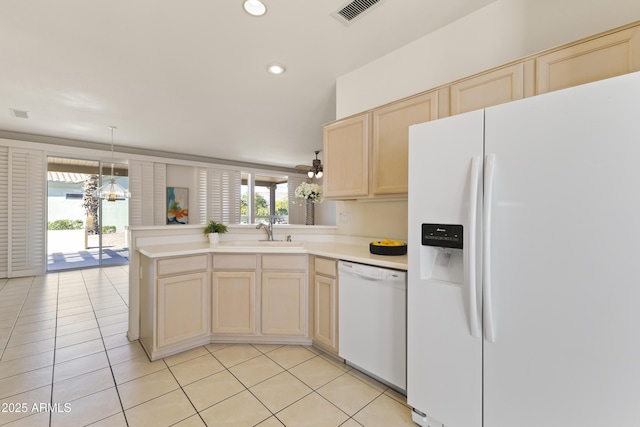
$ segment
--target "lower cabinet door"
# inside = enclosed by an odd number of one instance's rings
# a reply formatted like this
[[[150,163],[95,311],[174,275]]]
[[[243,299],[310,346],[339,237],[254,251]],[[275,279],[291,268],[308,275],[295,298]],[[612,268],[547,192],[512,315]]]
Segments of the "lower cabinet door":
[[[208,335],[209,323],[209,288],[207,272],[201,272],[162,278],[157,280],[158,295],[157,344],[159,348],[202,336]]]
[[[256,289],[255,272],[213,272],[212,277],[212,288],[211,305],[212,309],[211,326],[212,334],[255,334],[255,297]]]
[[[306,278],[306,273],[282,272],[263,272],[262,277],[261,288],[262,298],[261,302],[262,316],[262,333],[269,335],[307,335],[307,329],[305,300]]]
[[[314,306],[314,321],[313,340],[318,343],[338,353],[338,316],[337,301],[338,291],[336,279],[316,275],[313,288],[314,296],[313,302]]]

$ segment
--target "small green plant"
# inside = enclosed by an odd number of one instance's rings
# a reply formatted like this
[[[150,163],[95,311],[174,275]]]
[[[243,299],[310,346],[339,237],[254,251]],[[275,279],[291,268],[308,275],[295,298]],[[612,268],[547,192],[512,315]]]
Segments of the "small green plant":
[[[81,229],[85,226],[82,220],[74,220],[62,219],[51,222],[48,222],[48,230],[76,230]]]
[[[210,221],[209,221],[204,229],[204,235],[208,235],[210,233],[218,233],[222,234],[227,232],[227,226],[221,223],[216,222],[212,220]]]
[[[102,234],[111,234],[116,233],[116,226],[110,225],[104,225],[106,226],[102,226]]]

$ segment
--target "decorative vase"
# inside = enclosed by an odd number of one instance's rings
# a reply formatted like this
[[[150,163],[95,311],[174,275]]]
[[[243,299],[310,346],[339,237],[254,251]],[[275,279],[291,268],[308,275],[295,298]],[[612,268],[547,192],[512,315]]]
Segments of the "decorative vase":
[[[309,199],[306,200],[305,209],[306,218],[305,221],[305,225],[314,225],[314,203]]]
[[[219,233],[209,233],[208,236],[209,241],[210,245],[214,245],[218,244],[220,240]]]

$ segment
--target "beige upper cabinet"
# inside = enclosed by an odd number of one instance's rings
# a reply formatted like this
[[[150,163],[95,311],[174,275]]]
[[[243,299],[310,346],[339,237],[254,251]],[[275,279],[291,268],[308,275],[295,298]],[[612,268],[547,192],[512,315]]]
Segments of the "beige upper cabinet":
[[[373,110],[372,151],[372,182],[374,195],[399,194],[406,194],[408,190],[408,136],[409,126],[438,118],[438,91],[434,91],[402,100]]]
[[[520,63],[511,65],[463,80],[453,84],[450,87],[450,114],[454,115],[524,98],[524,68],[524,63]]]
[[[324,127],[324,189],[326,198],[338,200],[374,198],[380,199],[404,197],[407,193],[408,157],[408,129],[411,125],[496,105],[640,70],[640,25],[630,26],[586,39],[475,75],[330,124]]]
[[[549,92],[612,77],[640,70],[640,27],[635,27],[609,34],[581,43],[548,53],[537,58],[537,94]]]
[[[323,146],[324,154],[324,195],[328,198],[354,198],[367,196],[369,189],[368,175],[369,161],[369,140],[370,116],[368,112],[326,125],[323,131],[324,142]]]

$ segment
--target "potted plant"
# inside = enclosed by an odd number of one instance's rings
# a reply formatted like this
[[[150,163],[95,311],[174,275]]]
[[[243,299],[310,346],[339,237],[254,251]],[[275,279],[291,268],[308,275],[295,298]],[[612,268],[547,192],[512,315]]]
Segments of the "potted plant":
[[[207,224],[204,230],[204,235],[208,237],[210,244],[215,244],[219,243],[219,234],[227,233],[227,229],[226,225],[210,220]]]

